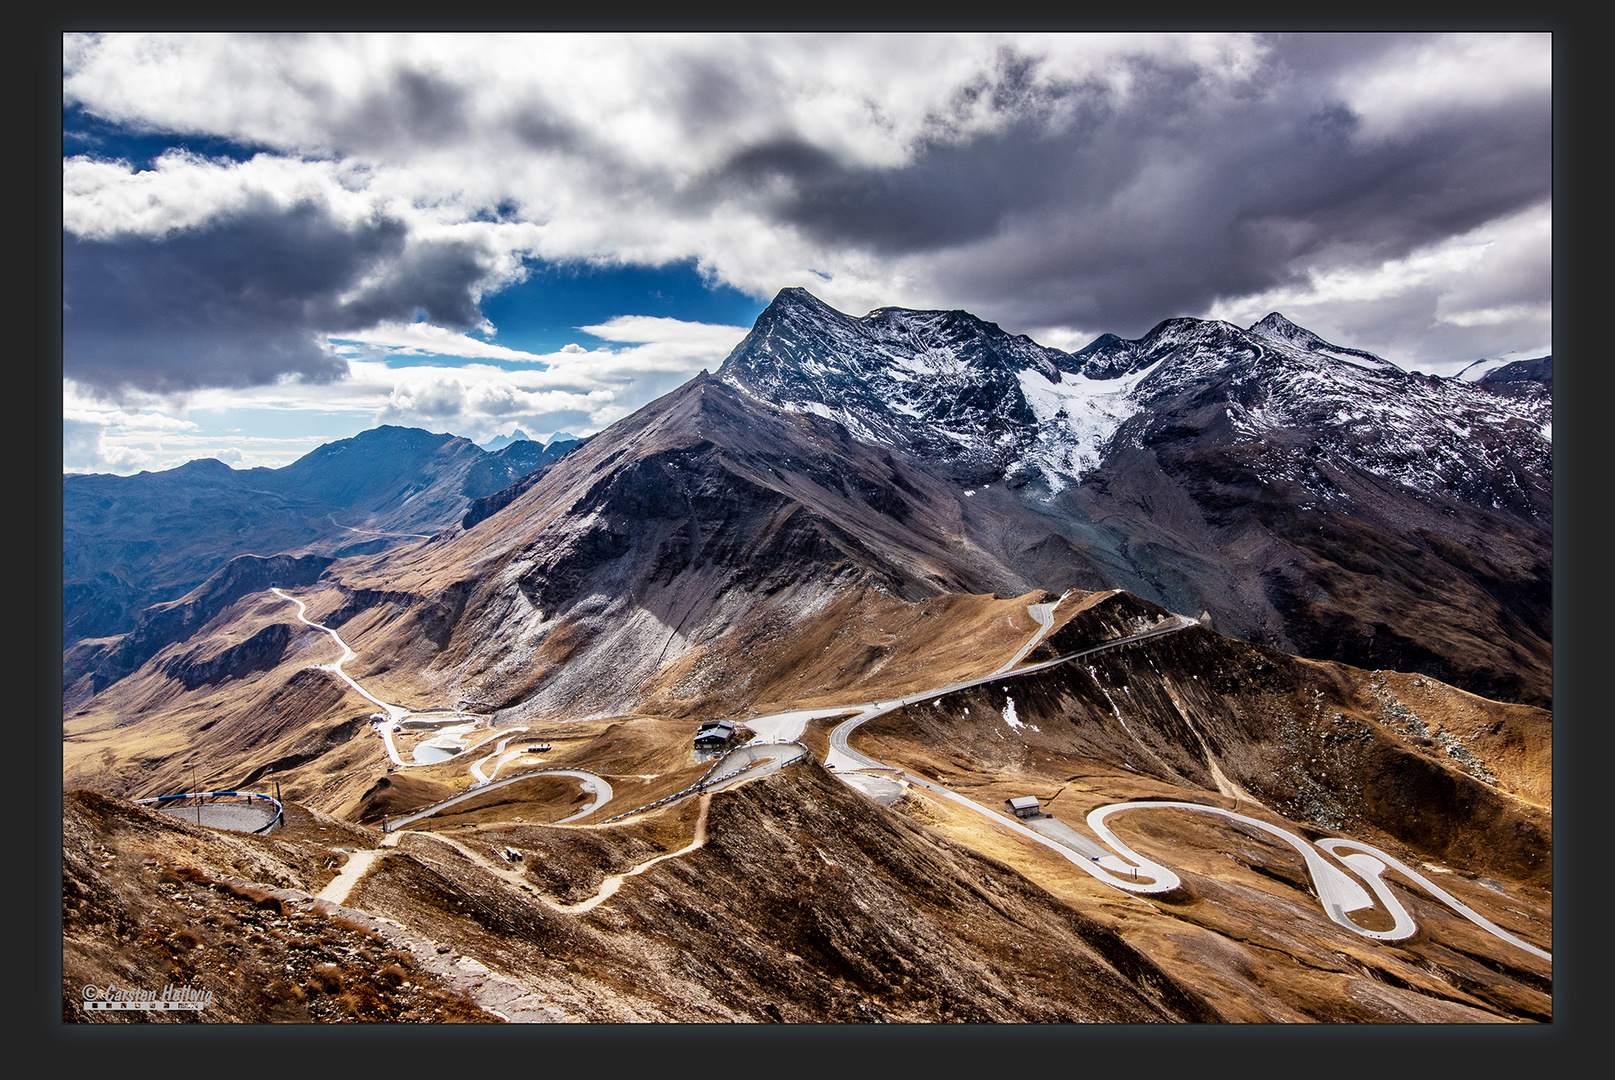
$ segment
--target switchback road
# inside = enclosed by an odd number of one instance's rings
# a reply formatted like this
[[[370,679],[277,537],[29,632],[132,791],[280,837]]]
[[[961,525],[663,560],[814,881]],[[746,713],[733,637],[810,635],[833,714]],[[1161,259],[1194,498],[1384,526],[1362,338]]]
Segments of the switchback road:
[[[599,775],[586,770],[567,768],[545,768],[522,773],[516,776],[473,787],[463,793],[438,802],[406,816],[388,820],[385,831],[392,832],[470,799],[524,780],[540,776],[570,776],[578,779],[583,789],[594,797],[592,802],[581,810],[553,823],[563,824],[588,815],[612,799],[614,794],[609,782]]]
[[[897,708],[984,683],[1019,677],[1107,650],[1199,624],[1180,615],[1173,622],[1036,665],[1009,672],[1010,664],[989,676],[884,703],[877,702],[832,730],[826,763],[840,771],[867,769],[895,773],[908,782],[990,819],[995,824],[1054,851],[1095,878],[1121,890],[1144,894],[1166,893],[1181,886],[1181,879],[1170,869],[1137,853],[1110,830],[1105,820],[1118,812],[1141,810],[1182,810],[1219,816],[1261,830],[1302,856],[1321,906],[1331,921],[1361,936],[1377,940],[1404,940],[1417,931],[1416,923],[1381,879],[1387,868],[1395,871],[1465,918],[1501,940],[1551,962],[1551,955],[1502,929],[1397,860],[1374,847],[1353,840],[1325,838],[1315,846],[1296,834],[1253,817],[1197,803],[1160,801],[1118,803],[1094,809],[1087,817],[1088,826],[1111,851],[1107,851],[1067,825],[1041,832],[926,779],[886,765],[849,748],[846,738],[862,724]],[[1390,930],[1368,930],[1351,920],[1350,913],[1374,908],[1376,897],[1395,922]],[[1367,882],[1372,894],[1352,876],[1324,858],[1326,851]],[[1036,645],[1048,625],[1039,617],[1040,631],[1028,645]]]
[[[1107,818],[1122,812],[1175,810],[1219,816],[1260,831],[1295,850],[1302,858],[1328,919],[1362,937],[1387,941],[1404,940],[1418,931],[1416,923],[1382,877],[1393,871],[1489,934],[1551,963],[1551,954],[1509,933],[1395,858],[1367,844],[1343,838],[1322,839],[1315,846],[1294,833],[1251,816],[1197,803],[1166,801],[1127,802],[1098,807],[1087,815],[1087,825],[1109,851],[1065,824],[1042,818],[1039,830],[920,777],[888,766],[849,748],[847,737],[862,724],[896,709],[982,684],[1028,675],[1098,653],[1199,625],[1179,615],[1154,627],[1035,665],[1015,668],[1051,630],[1057,601],[1028,607],[1039,629],[1007,663],[988,675],[884,702],[780,713],[747,721],[755,739],[722,759],[724,772],[641,811],[700,795],[703,804],[695,840],[687,847],[608,879],[597,896],[577,905],[553,905],[558,910],[582,913],[612,895],[626,879],[665,859],[684,855],[705,843],[706,813],[712,791],[768,774],[806,755],[803,748],[784,739],[799,737],[808,719],[857,712],[832,730],[825,765],[841,772],[876,769],[986,817],[996,825],[1050,849],[1095,878],[1121,890],[1142,894],[1167,893],[1183,884],[1172,870],[1136,852],[1107,827]],[[495,770],[514,754],[504,754],[507,743],[525,728],[494,733],[468,750],[499,740],[493,752],[470,766],[474,788],[386,825],[385,847],[396,844],[399,829],[485,792],[540,774],[574,776],[596,797],[587,807],[555,824],[586,817],[612,798],[611,785],[595,773],[572,769],[545,769],[490,783],[480,766],[503,754]],[[391,726],[411,715],[408,709],[381,701],[361,688],[341,667],[356,655],[335,631],[307,619],[304,603],[275,588],[276,595],[297,605],[300,621],[331,636],[343,651],[336,663],[317,667],[331,671],[387,713],[379,727],[393,763],[402,765],[391,742]],[[339,903],[382,851],[356,853],[320,897]],[[1349,913],[1375,908],[1376,901],[1394,920],[1390,930],[1367,930],[1352,920]],[[469,853],[463,843],[424,833]],[[500,870],[501,877],[514,884],[513,871]],[[1345,870],[1325,859],[1325,852],[1338,860]]]

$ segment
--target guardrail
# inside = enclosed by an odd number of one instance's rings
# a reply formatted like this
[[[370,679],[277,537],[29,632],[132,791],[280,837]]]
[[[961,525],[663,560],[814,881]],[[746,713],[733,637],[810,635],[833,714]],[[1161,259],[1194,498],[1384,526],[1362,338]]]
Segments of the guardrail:
[[[534,776],[558,773],[568,774],[589,771],[570,766],[554,766],[537,768],[509,777],[474,786],[447,798],[400,815],[400,822],[411,821],[430,816],[438,810],[485,792],[497,789]],[[383,832],[396,831],[400,823],[385,824]]]
[[[247,799],[249,803],[254,800],[263,800],[274,806],[276,811],[275,816],[265,825],[252,831],[255,835],[267,832],[284,819],[284,808],[280,801],[271,796],[262,793],[235,791],[204,792],[176,794],[132,800],[135,804],[160,806],[164,804],[189,799],[202,799],[218,797],[238,797]]]
[[[597,824],[608,824],[689,797],[705,788],[737,776],[759,763],[753,762],[731,772],[716,776],[712,775],[733,755],[748,749],[756,749],[755,744],[744,744],[727,752],[715,761],[710,769],[692,785],[674,794],[603,820]],[[782,766],[812,756],[804,744],[794,740],[787,743],[761,744],[770,746],[792,745],[801,749],[799,755],[781,763]]]

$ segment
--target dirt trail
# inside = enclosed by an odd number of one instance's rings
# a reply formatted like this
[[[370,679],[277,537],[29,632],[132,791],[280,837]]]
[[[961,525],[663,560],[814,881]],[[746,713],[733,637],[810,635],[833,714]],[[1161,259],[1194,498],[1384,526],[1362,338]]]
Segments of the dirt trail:
[[[396,846],[398,839],[397,833],[382,838],[382,848],[354,851],[337,875],[317,894],[316,899],[339,905],[343,904],[360,878],[373,866],[376,861],[389,853],[383,849]]]
[[[627,879],[642,873],[660,862],[688,854],[704,846],[707,840],[707,823],[712,794],[704,793],[699,798],[699,811],[691,843],[678,850],[655,857],[626,872],[605,878],[597,895],[574,904],[561,904],[538,895],[521,869],[501,865],[459,840],[439,833],[429,832],[391,834],[384,843],[396,844],[403,835],[415,835],[432,838],[455,849],[480,867],[507,884],[530,894],[529,898],[543,903],[554,911],[570,914],[584,914],[613,896]],[[368,862],[356,872],[355,880],[368,866]],[[376,856],[381,852],[361,853]]]
[[[707,824],[712,795],[704,792],[699,798],[699,814],[696,822],[693,841],[684,848],[652,859],[627,872],[606,878],[602,883],[600,892],[594,897],[574,905],[552,905],[556,910],[576,914],[585,913],[615,894],[627,878],[638,875],[661,861],[685,855],[704,846],[707,838]]]

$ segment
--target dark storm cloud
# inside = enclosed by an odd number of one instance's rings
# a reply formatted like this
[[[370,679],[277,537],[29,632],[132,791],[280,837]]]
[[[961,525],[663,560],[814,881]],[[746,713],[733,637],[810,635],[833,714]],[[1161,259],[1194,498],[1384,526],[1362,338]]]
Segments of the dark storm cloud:
[[[575,127],[550,111],[537,106],[530,105],[518,111],[509,121],[512,132],[520,143],[530,149],[543,152],[556,151],[578,151],[585,142]]]
[[[383,319],[410,320],[422,312],[442,325],[469,326],[479,317],[468,290],[480,273],[478,254],[462,244],[407,244],[404,224],[381,216],[352,225],[338,221],[323,207],[307,204],[286,208],[265,203],[163,239],[86,240],[68,234],[63,247],[64,376],[109,394],[128,388],[167,394],[204,387],[241,387],[268,384],[288,375],[316,382],[342,377],[347,363],[321,346],[321,333],[367,327]]]
[[[392,148],[414,144],[441,145],[464,137],[468,129],[466,90],[433,73],[407,68],[393,74],[391,79],[365,98],[358,107],[340,117],[331,127],[340,145],[353,150]]]
[[[402,256],[391,262],[383,277],[343,306],[326,328],[335,331],[364,329],[384,320],[412,321],[421,316],[438,325],[462,329],[474,328],[482,320],[472,291],[488,275],[492,256],[480,245],[465,240],[416,241]]]
[[[824,244],[856,246],[885,255],[912,254],[991,236],[1009,216],[1067,202],[1091,204],[1113,190],[1137,167],[1135,142],[1096,153],[1093,145],[1114,118],[1113,91],[1099,84],[1053,85],[1034,98],[1025,86],[1027,64],[1014,61],[995,83],[966,87],[961,105],[984,97],[993,111],[1009,118],[1005,129],[961,141],[950,138],[948,116],[937,117],[938,132],[923,143],[910,163],[899,169],[844,165],[832,154],[800,139],[781,138],[745,147],[731,156],[714,178],[713,189],[730,195],[750,188],[774,217],[802,228]],[[1051,137],[1046,125],[1055,108],[1067,113],[1058,136]]]
[[[739,196],[828,246],[850,246],[878,256],[935,256],[936,281],[947,291],[1036,325],[1095,325],[1119,332],[1141,332],[1165,315],[1202,311],[1219,299],[1263,291],[1337,262],[1386,261],[1543,201],[1551,191],[1550,104],[1547,94],[1485,106],[1426,106],[1413,133],[1362,138],[1360,118],[1332,92],[1333,80],[1391,45],[1374,37],[1280,38],[1266,67],[1233,92],[1207,72],[1150,58],[1132,61],[1127,93],[1097,83],[1031,86],[1033,61],[1001,63],[995,79],[971,91],[1010,122],[964,139],[948,131],[919,145],[910,161],[898,169],[848,165],[805,141],[782,138],[739,149],[713,179],[713,190]]]

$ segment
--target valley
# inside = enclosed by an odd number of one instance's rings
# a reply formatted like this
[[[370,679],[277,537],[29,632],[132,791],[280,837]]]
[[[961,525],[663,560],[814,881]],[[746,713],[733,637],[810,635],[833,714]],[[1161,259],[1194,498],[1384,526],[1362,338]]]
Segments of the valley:
[[[1172,319],[1145,339],[1059,354],[956,313],[881,311],[853,320],[787,289],[729,360],[463,511],[460,519],[374,552],[242,554],[113,635],[76,641],[64,653],[64,1019],[81,1020],[69,990],[85,981],[204,979],[219,995],[214,1021],[382,1019],[614,1022],[1543,1022],[1552,1020],[1552,712],[1547,610],[1550,476],[1532,395],[1428,382],[1271,317],[1249,330]],[[279,792],[286,826],[263,837],[206,830],[128,800],[211,788]],[[1328,377],[1397,439],[1353,436],[1351,423],[1294,411],[1296,374]],[[1427,403],[1491,434],[1413,464],[1409,426]],[[1036,378],[1061,387],[1067,411],[1091,397],[1115,414],[1087,459],[1069,436],[1081,419],[1016,395]],[[693,742],[701,726],[723,720],[735,734],[710,751]]]
[[[1474,888],[1480,880],[1414,856],[1380,832],[1368,831],[1382,846],[1301,827],[1316,844],[1292,831],[1296,825],[1223,776],[1193,791],[1192,801],[1166,800],[1159,783],[1142,801],[1108,802],[1095,786],[1083,818],[1069,800],[1049,799],[1048,809],[1077,824],[1076,841],[1031,828],[1057,819],[1022,822],[995,808],[997,793],[1047,789],[1029,770],[958,758],[938,769],[933,743],[926,753],[905,752],[889,718],[903,710],[922,710],[967,726],[972,699],[983,723],[997,727],[1022,710],[1021,726],[1035,724],[1031,689],[1018,684],[1114,651],[1148,649],[1152,640],[1205,630],[1195,621],[1158,612],[1136,620],[1155,625],[1057,658],[1023,661],[1057,626],[1063,630],[1095,597],[1072,594],[1020,607],[1033,631],[1007,658],[978,677],[882,700],[752,717],[740,724],[764,732],[707,766],[676,771],[681,789],[662,796],[664,776],[632,777],[650,784],[625,803],[607,778],[587,769],[556,767],[520,748],[509,758],[514,775],[489,781],[479,768],[492,759],[506,765],[507,744],[523,731],[466,732],[467,747],[447,761],[410,762],[395,751],[393,726],[428,721],[406,740],[428,742],[450,718],[427,710],[418,714],[374,696],[330,663],[315,668],[342,679],[352,694],[382,710],[358,738],[384,746],[394,769],[432,776],[435,787],[466,786],[463,792],[371,823],[366,844],[354,847],[339,873],[317,889],[317,877],[304,889],[309,910],[340,919],[394,919],[381,936],[389,940],[435,928],[419,908],[405,921],[392,903],[370,905],[366,892],[388,873],[420,873],[420,864],[390,869],[391,853],[411,853],[430,868],[448,858],[477,890],[507,894],[506,903],[540,907],[561,916],[587,916],[664,863],[693,856],[707,846],[711,806],[760,784],[774,785],[789,774],[766,778],[783,764],[820,773],[873,814],[896,813],[920,822],[962,848],[958,855],[987,860],[1060,894],[1090,897],[1094,887],[1164,902],[1152,911],[1168,919],[1183,919],[1177,908],[1207,903],[1204,860],[1217,854],[1246,865],[1292,864],[1280,891],[1271,879],[1244,900],[1296,905],[1314,894],[1305,929],[1289,928],[1290,941],[1307,940],[1311,951],[1342,931],[1364,942],[1424,942],[1448,951],[1442,937],[1462,924],[1471,928],[1454,936],[1477,954],[1518,973],[1550,978],[1551,961],[1538,925],[1547,912],[1514,898],[1529,917]],[[442,992],[455,987],[492,1019],[601,1019],[599,1012],[566,1012],[544,997],[518,966],[433,939],[422,955],[466,957],[479,977],[449,979]],[[626,861],[617,859],[557,892],[549,878],[572,861],[560,854],[583,840],[566,836],[568,829],[636,830],[653,821],[679,831]],[[1366,1014],[1351,1018],[1496,1020],[1499,998],[1448,993],[1413,1004],[1390,992],[1351,986],[1346,998]],[[611,738],[584,738],[569,761],[581,765],[603,750],[601,766],[620,780]],[[790,749],[771,769],[735,766],[748,750]],[[998,718],[971,691],[1022,696],[1018,711],[1011,699]],[[1437,874],[1467,883],[1473,905],[1430,881]],[[1179,819],[1211,814],[1223,827],[1148,820],[1163,813]],[[860,727],[889,733],[868,741],[878,760],[854,747]],[[317,627],[350,663],[362,659],[338,634]],[[693,762],[687,750],[657,746],[660,760]],[[797,841],[821,852],[834,837],[802,835]],[[1205,974],[1192,965],[1173,974],[1193,987]],[[663,1019],[725,1016],[699,1009],[660,1015]],[[757,823],[732,819],[723,827],[748,833]],[[1116,813],[1125,825],[1135,847],[1111,828]],[[525,1002],[526,1011],[500,1009],[514,1000]],[[685,826],[688,842],[673,846]],[[550,863],[535,875],[534,859]],[[1120,894],[1102,906],[1123,906]],[[1519,883],[1505,888],[1531,896]],[[1327,1011],[1312,1018],[1345,1018]],[[1283,994],[1275,983],[1265,995]],[[1092,880],[1085,888],[1072,875]]]

